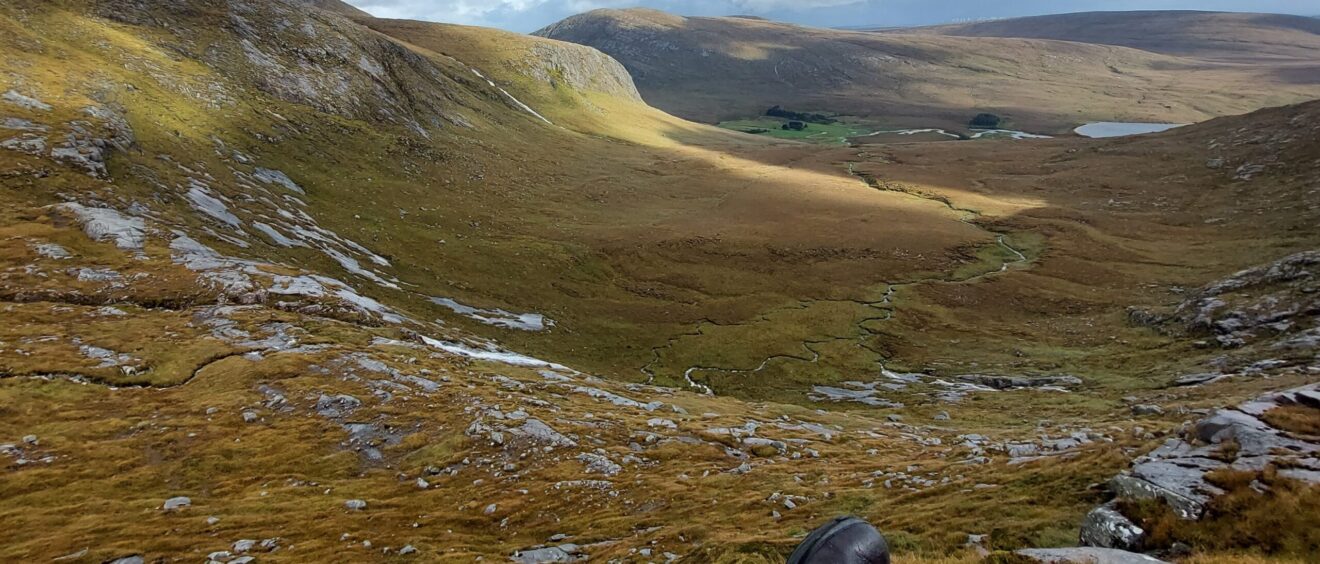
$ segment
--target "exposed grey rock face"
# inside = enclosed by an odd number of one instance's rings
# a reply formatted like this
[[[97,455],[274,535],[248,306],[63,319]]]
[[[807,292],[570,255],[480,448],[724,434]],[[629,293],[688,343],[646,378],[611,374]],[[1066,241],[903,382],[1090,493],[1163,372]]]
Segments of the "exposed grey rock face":
[[[0,120],[0,129],[23,131],[45,132],[49,130],[47,126],[35,123],[29,120],[19,118],[7,117]]]
[[[82,169],[90,175],[97,178],[107,178],[107,171],[105,163],[109,153],[110,144],[108,140],[96,136],[91,130],[91,125],[86,122],[79,121],[70,123],[70,131],[65,137],[64,141],[51,149],[50,156],[57,161]]]
[[[757,437],[748,437],[741,440],[746,447],[752,449],[771,448],[779,453],[783,453],[787,451],[787,444],[781,441]]]
[[[1214,343],[1227,348],[1246,346],[1261,341],[1285,341],[1316,328],[1316,318],[1320,316],[1320,292],[1315,291],[1320,281],[1320,251],[1308,251],[1284,257],[1273,262],[1239,272],[1193,292],[1167,315],[1145,312],[1133,313],[1132,319],[1144,318],[1148,324],[1170,333],[1211,337]],[[1298,346],[1315,348],[1304,338],[1297,341]]]
[[[1173,386],[1195,386],[1215,382],[1228,376],[1220,373],[1199,373],[1186,375],[1176,378],[1172,383]]]
[[[588,453],[583,453],[578,455],[577,459],[585,464],[588,473],[602,474],[606,476],[614,476],[618,474],[622,471],[622,467],[605,456],[600,454]]]
[[[50,243],[40,243],[33,245],[33,250],[39,255],[43,257],[58,260],[71,259],[73,255],[66,249],[58,244]]]
[[[537,419],[528,419],[519,427],[509,430],[512,434],[530,439],[534,442],[549,446],[568,447],[576,447],[577,443],[556,431],[544,422]]]
[[[253,177],[262,182],[268,184],[276,184],[299,194],[305,194],[305,190],[281,171],[257,167],[254,171]]]
[[[113,241],[118,248],[126,250],[141,250],[145,242],[147,230],[145,222],[142,218],[125,215],[115,209],[85,206],[71,202],[54,206],[63,211],[73,214],[82,226],[85,233],[92,239],[98,241]]]
[[[340,417],[351,413],[360,407],[362,403],[360,400],[352,396],[343,394],[334,396],[323,395],[318,398],[315,409],[321,416],[332,418]]]
[[[1111,503],[1094,509],[1085,517],[1081,526],[1080,543],[1085,546],[1119,549],[1124,550],[1134,550],[1139,548],[1144,537],[1145,531],[1115,509]]]
[[[1091,547],[1079,547],[1077,548],[1033,549],[1019,550],[1017,554],[1026,557],[1043,564],[1156,564],[1165,562],[1153,557],[1115,549]]]
[[[1118,497],[1138,499],[1163,499],[1184,519],[1200,519],[1209,501],[1225,492],[1204,479],[1207,473],[1220,469],[1260,470],[1272,464],[1282,469],[1280,475],[1320,485],[1320,444],[1299,438],[1269,425],[1259,417],[1277,406],[1303,405],[1311,406],[1320,404],[1320,384],[1312,384],[1283,392],[1268,394],[1233,408],[1219,410],[1200,421],[1182,438],[1171,438],[1157,449],[1135,461],[1131,470],[1112,479],[1109,487]],[[1232,461],[1221,460],[1231,455]]]
[[[632,76],[618,61],[594,48],[560,42],[538,42],[531,47],[529,57],[521,63],[527,66],[521,70],[524,74],[552,85],[561,81],[569,87],[578,90],[604,93],[640,102],[642,98],[635,85]]]
[[[596,388],[585,386],[577,386],[572,389],[579,393],[585,394],[591,397],[607,401],[617,406],[621,406],[632,407],[649,411],[654,411],[664,404],[661,402],[653,402],[645,404],[635,400],[610,392]]]
[[[29,134],[25,134],[20,136],[0,141],[0,148],[24,153],[32,155],[40,155],[45,152],[47,145],[47,141],[45,137],[39,135]]]
[[[33,97],[18,92],[14,90],[9,90],[3,94],[0,98],[9,103],[22,108],[41,111],[50,111],[53,107]]]
[[[191,506],[191,498],[184,496],[177,496],[169,499],[165,501],[162,508],[166,511],[175,511]]]
[[[904,405],[877,397],[877,389],[859,389],[855,390],[828,386],[813,386],[812,391],[807,397],[813,401],[845,402],[854,402],[877,407],[900,408]]]
[[[1004,390],[1025,388],[1062,387],[1077,386],[1083,383],[1081,379],[1074,376],[1063,375],[1055,376],[1031,377],[1033,378],[990,375],[974,375],[958,376],[958,380],[999,390]]]
[[[522,564],[535,564],[555,562],[572,562],[588,559],[577,544],[568,543],[555,546],[524,550],[515,552],[510,559],[515,562]]]

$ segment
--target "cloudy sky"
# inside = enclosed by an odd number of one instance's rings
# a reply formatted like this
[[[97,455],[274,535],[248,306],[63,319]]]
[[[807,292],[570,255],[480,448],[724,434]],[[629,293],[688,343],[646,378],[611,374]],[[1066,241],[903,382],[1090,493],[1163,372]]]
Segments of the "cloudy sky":
[[[1320,15],[1320,0],[1014,0],[1010,2],[991,0],[345,0],[379,17],[416,19],[496,27],[522,32],[529,32],[574,14],[598,8],[619,8],[644,6],[684,15],[755,15],[809,25],[836,27],[870,25],[899,26],[941,23],[966,20],[1094,10],[1182,9],[1267,12]]]

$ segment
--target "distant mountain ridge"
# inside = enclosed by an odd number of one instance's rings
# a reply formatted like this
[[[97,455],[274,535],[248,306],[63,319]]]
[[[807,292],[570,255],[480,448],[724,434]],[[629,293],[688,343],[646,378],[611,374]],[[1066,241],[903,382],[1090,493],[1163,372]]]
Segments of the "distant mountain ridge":
[[[1320,60],[1320,23],[1313,17],[1276,14],[1196,11],[1132,11],[1128,12],[1093,12],[1047,15],[911,28],[883,30],[887,33],[933,34],[970,37],[1004,37],[1060,40],[1130,47],[1163,54],[1241,61],[1269,59]]]
[[[984,37],[957,26],[886,32],[854,32],[740,18],[682,17],[646,9],[602,10],[576,15],[538,31],[536,35],[592,46],[622,62],[649,103],[681,117],[707,122],[757,115],[774,105],[801,111],[877,116],[916,126],[961,127],[979,110],[1009,116],[1019,129],[1062,132],[1087,121],[1190,122],[1320,97],[1320,81],[1307,78],[1307,66],[1297,58],[1311,48],[1305,37],[1280,48],[1287,51],[1270,62],[1287,61],[1279,68],[1197,59],[1123,46],[1044,38]],[[1320,26],[1314,20],[1287,17],[1286,22],[1299,37],[1307,26]],[[969,25],[1021,26],[1020,19]]]

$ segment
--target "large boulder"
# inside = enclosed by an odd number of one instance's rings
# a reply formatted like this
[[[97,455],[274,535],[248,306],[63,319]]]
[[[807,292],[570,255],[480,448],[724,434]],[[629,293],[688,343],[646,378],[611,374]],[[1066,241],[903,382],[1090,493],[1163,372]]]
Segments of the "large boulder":
[[[1083,546],[1129,550],[1139,549],[1145,537],[1145,531],[1117,510],[1113,503],[1094,508],[1083,520],[1080,533],[1080,542]]]

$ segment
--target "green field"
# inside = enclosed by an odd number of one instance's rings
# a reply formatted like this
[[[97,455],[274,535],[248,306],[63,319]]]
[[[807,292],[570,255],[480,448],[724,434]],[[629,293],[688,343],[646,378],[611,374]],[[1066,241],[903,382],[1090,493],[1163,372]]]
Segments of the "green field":
[[[816,143],[838,145],[846,144],[849,138],[873,133],[882,129],[872,125],[854,122],[842,122],[831,124],[808,123],[805,131],[784,130],[780,128],[790,120],[768,116],[763,116],[754,119],[732,120],[719,123],[718,127],[777,138]]]

